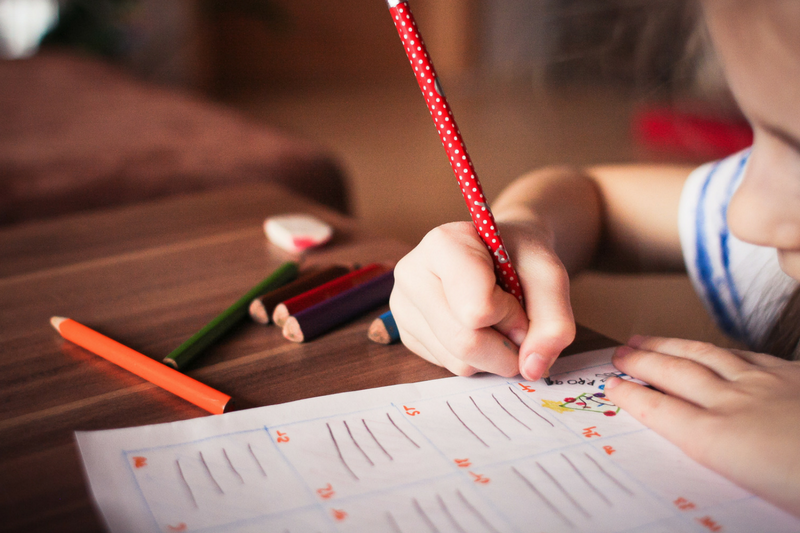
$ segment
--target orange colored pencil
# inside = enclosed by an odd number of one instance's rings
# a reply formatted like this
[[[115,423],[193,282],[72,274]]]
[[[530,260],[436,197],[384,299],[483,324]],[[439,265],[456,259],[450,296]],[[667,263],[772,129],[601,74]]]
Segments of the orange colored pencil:
[[[231,397],[191,378],[182,373],[138,352],[71,319],[55,316],[51,318],[51,325],[66,339],[182,398],[214,414],[223,414],[230,405]]]

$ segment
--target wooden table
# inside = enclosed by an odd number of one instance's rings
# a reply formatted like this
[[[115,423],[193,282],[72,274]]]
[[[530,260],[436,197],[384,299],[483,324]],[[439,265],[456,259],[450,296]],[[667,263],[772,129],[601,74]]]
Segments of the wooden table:
[[[286,212],[310,212],[336,226],[336,237],[330,245],[307,256],[305,264],[398,260],[409,248],[404,244],[374,236],[358,228],[355,222],[295,196],[278,186],[261,185],[165,200],[143,205],[71,216],[52,221],[25,224],[0,231],[0,531],[102,531],[102,526],[91,504],[73,434],[74,430],[97,430],[172,421],[208,415],[204,411],[62,339],[48,323],[53,314],[72,318],[159,360],[291,256],[266,242],[261,225],[265,216]],[[187,373],[234,398],[239,409],[280,403],[325,394],[445,377],[450,373],[415,356],[401,345],[385,346],[372,343],[365,338],[369,322],[383,310],[377,311],[305,345],[286,342],[278,329],[245,322],[205,354]],[[570,353],[611,345],[609,340],[582,327]]]

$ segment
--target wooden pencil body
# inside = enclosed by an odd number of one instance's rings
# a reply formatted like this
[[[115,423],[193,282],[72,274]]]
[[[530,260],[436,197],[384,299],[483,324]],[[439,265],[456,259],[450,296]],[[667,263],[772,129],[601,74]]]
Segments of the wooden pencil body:
[[[284,286],[256,298],[251,303],[249,309],[251,318],[255,321],[264,324],[268,324],[276,306],[282,302],[344,275],[351,271],[351,268],[345,265],[335,265],[322,269],[316,269],[300,274],[299,278]]]
[[[214,414],[221,414],[225,412],[231,399],[230,397],[114,340],[99,333],[71,319],[58,319],[54,325],[62,337],[162,388]]]
[[[284,328],[284,335],[291,340],[299,342],[310,340],[364,313],[388,302],[394,282],[393,271],[389,271],[344,292],[297,313],[286,324]]]
[[[232,305],[215,318],[163,359],[164,363],[176,369],[184,369],[195,357],[218,339],[248,315],[248,308],[254,298],[282,286],[296,278],[299,268],[296,262],[289,261],[282,264],[269,276],[254,287]]]
[[[277,305],[273,314],[273,320],[278,326],[283,326],[289,317],[350,289],[385,272],[390,267],[377,263],[373,263],[342,276],[287,300]]]

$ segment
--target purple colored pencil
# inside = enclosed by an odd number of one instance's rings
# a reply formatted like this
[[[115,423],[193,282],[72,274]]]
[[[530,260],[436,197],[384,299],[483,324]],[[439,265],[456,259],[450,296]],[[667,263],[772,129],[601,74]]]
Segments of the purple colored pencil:
[[[301,311],[289,317],[283,328],[284,337],[295,342],[302,342],[310,340],[360,315],[388,302],[394,282],[393,271],[389,271],[342,293]]]

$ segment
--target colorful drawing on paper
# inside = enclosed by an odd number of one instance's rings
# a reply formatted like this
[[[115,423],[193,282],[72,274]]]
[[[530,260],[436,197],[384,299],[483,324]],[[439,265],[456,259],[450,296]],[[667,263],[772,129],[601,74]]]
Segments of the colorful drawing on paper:
[[[603,392],[596,393],[582,393],[575,397],[567,397],[561,402],[543,399],[542,406],[558,413],[562,413],[574,411],[601,413],[606,416],[615,416],[620,410],[620,408],[608,400]]]

